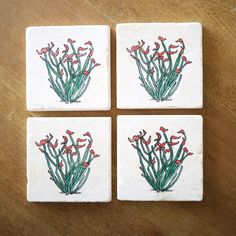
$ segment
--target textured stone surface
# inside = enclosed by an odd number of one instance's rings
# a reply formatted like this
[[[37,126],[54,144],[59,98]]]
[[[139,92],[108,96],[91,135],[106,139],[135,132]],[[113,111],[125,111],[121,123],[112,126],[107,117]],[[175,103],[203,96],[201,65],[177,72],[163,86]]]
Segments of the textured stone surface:
[[[26,31],[26,62],[27,92],[27,109],[32,111],[35,110],[39,111],[54,110],[110,110],[110,30],[109,26],[101,25],[97,26],[61,26],[39,27],[28,27]],[[59,64],[59,57],[65,54],[69,56],[73,55],[72,59],[75,72],[71,69],[71,73],[80,76],[77,81],[80,82],[82,73],[85,86],[86,86],[90,76],[91,78],[87,88],[81,97],[73,103],[66,103],[60,100],[62,100],[50,86],[49,79],[49,75],[44,61],[40,59],[40,56],[44,58],[44,53],[39,56],[36,50],[41,54],[41,49],[47,47],[49,42],[51,48],[51,42],[55,45],[52,50],[56,55],[56,49],[59,48],[59,54],[56,58]],[[67,67],[66,57],[60,65],[58,71],[62,71],[62,76],[64,81],[65,81],[75,77],[69,76],[70,72],[68,70],[68,79],[66,77],[65,67]],[[93,53],[88,61],[89,63],[87,69],[83,66],[90,51],[91,48],[90,41],[94,49]],[[102,64],[97,66],[88,74],[90,62],[93,57],[95,61],[92,66],[96,63]],[[68,39],[76,40],[73,44],[76,53],[72,54],[73,52],[71,45]],[[81,75],[78,69],[76,73],[78,63],[77,60],[81,60]],[[67,88],[61,85],[59,75],[58,77],[58,82],[64,92]],[[76,90],[76,85],[68,84]],[[70,49],[67,53],[64,45]],[[51,56],[53,64],[55,64],[54,57]],[[55,79],[56,75],[51,71],[51,74]],[[50,58],[47,53],[47,59],[50,63]],[[73,65],[69,61],[69,69]],[[54,69],[56,72],[56,67],[52,66]],[[56,83],[54,78],[55,85],[59,87]],[[83,49],[78,51],[79,47]],[[81,84],[79,88],[83,89]]]
[[[110,202],[111,198],[111,122],[110,118],[29,118],[27,124],[27,177],[28,181],[27,186],[27,201],[54,202]],[[47,145],[40,145],[40,140],[45,139],[50,132],[53,136],[52,143],[54,146],[58,138],[57,154],[60,152],[66,161],[70,158],[71,154],[75,164],[79,156],[75,153],[78,149],[80,153],[80,161],[77,167],[83,170],[90,168],[90,172],[86,181],[82,188],[77,193],[69,194],[64,194],[50,178],[48,171],[51,167],[54,171],[54,175],[58,178],[57,173],[62,180],[60,183],[64,183],[67,177],[63,178],[60,174],[60,169],[65,174],[72,170],[72,161],[66,165],[60,155],[58,163],[56,161],[53,148],[50,148],[53,156],[50,153]],[[100,156],[96,157],[90,162],[88,160],[83,160],[83,156],[87,149],[89,144],[88,140],[91,140],[87,133],[88,131],[91,135],[93,140],[91,148],[88,153],[89,156],[91,149]],[[46,149],[50,157],[56,165],[58,173],[55,171],[55,167],[50,162],[50,168],[47,164],[46,158],[39,148],[42,150]],[[71,147],[70,137],[67,130],[75,133],[70,136],[74,137],[75,145],[83,145],[77,148]],[[63,144],[61,144],[64,140],[62,136],[68,137],[68,142],[62,152],[60,151]],[[80,141],[76,142],[77,138],[88,139],[85,141]],[[66,150],[68,150],[68,158],[67,155]],[[39,147],[34,143],[37,142]],[[91,157],[95,156],[91,153]]]
[[[139,116],[118,116],[118,132],[117,139],[118,145],[117,149],[118,169],[118,184],[117,188],[119,200],[152,201],[201,201],[203,196],[203,169],[202,154],[203,156],[202,137],[203,133],[202,126],[202,116]],[[148,170],[146,161],[142,158],[142,162],[146,169],[146,173],[150,176],[159,181],[171,173],[166,171],[164,175],[160,179],[161,168],[165,168],[161,161],[164,161],[163,151],[160,158],[159,150],[155,152],[158,157],[159,162],[158,164],[151,147],[153,145],[155,151],[158,135],[161,135],[162,137],[159,143],[164,145],[164,151],[170,150],[169,143],[174,151],[172,168],[177,168],[175,173],[179,173],[182,167],[182,171],[176,183],[167,191],[155,191],[142,175],[140,167],[144,166],[139,161],[137,150],[142,150],[141,143],[132,140],[133,136],[138,135],[141,130],[142,133],[147,132],[144,138],[147,142],[150,135],[151,136],[150,143],[147,148],[142,140],[144,148],[143,154],[149,164],[153,161]],[[180,157],[174,160],[181,143],[184,136],[181,130],[184,130],[187,138],[183,147],[187,147],[186,153],[182,150]],[[170,160],[171,152],[165,152],[166,159]],[[182,154],[186,155],[188,153],[190,154],[181,163],[181,158]],[[169,144],[165,143],[166,139],[164,138],[163,133],[167,134]],[[162,132],[159,127],[167,128],[169,131]],[[172,175],[174,177],[166,182],[166,186],[176,178]],[[169,140],[172,135],[180,138]],[[151,171],[154,166],[155,172]],[[145,154],[146,151],[150,156]],[[169,161],[168,166],[172,163]],[[128,137],[131,139],[129,143]],[[135,148],[131,147],[135,144]],[[156,171],[159,167],[159,172]],[[160,133],[157,135],[156,132]]]
[[[131,23],[129,24],[118,24],[116,28],[117,32],[117,104],[118,108],[128,109],[143,108],[202,108],[203,103],[202,68],[202,27],[200,23]],[[180,63],[174,66],[183,45],[180,40],[183,40],[185,47],[183,54],[180,57]],[[150,88],[154,91],[155,96],[150,95],[141,84]],[[145,43],[142,47],[141,53],[142,57],[139,54],[139,50],[136,51],[134,46],[141,45]],[[168,100],[160,101],[159,91],[166,91],[161,98]],[[180,65],[184,57],[183,65],[188,61],[193,62],[183,67]],[[163,53],[164,49],[162,42],[166,45],[166,53]],[[140,66],[141,74],[140,74],[136,61]],[[172,91],[175,91],[172,96],[167,97],[168,94],[172,94]],[[142,80],[146,81],[147,86],[144,85]],[[177,83],[182,75],[179,85]],[[156,51],[153,49],[160,47]],[[130,56],[130,52],[135,59]],[[166,71],[164,73],[164,67],[166,67]],[[151,75],[146,79],[148,74]],[[168,73],[168,76],[163,76]],[[171,79],[176,76],[176,79]],[[167,47],[171,45],[172,48]],[[177,49],[178,52],[174,53]]]

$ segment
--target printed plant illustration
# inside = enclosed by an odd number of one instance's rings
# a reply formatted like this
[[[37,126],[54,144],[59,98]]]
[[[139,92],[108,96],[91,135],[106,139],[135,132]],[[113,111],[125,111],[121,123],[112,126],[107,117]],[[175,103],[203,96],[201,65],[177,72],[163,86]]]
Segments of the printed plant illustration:
[[[170,44],[168,47],[165,42],[166,38],[159,36],[158,38],[160,43],[154,41],[155,47],[150,52],[150,45],[145,49],[143,48],[146,43],[142,40],[136,45],[132,46],[131,49],[126,48],[129,54],[135,61],[138,69],[139,75],[139,79],[141,82],[141,86],[144,87],[147,92],[152,98],[158,102],[162,101],[171,100],[172,95],[176,92],[182,80],[182,72],[186,65],[187,65],[193,62],[187,60],[187,59],[184,55],[185,46],[184,41],[180,38],[174,42],[180,45],[176,45]]]
[[[145,137],[146,135],[146,130],[140,131],[138,135],[134,135],[133,137],[128,139],[131,143],[133,147],[137,152],[140,164],[140,170],[142,171],[142,175],[146,180],[151,187],[158,192],[172,191],[171,189],[175,184],[178,180],[182,172],[183,168],[183,163],[186,157],[193,155],[193,153],[189,152],[185,145],[187,138],[184,130],[182,129],[177,132],[179,136],[172,135],[168,137],[167,133],[168,129],[161,127],[162,134],[156,131],[156,137],[152,144],[152,139],[150,135],[147,140]],[[182,141],[178,140],[182,138]]]
[[[81,47],[81,46],[76,49],[74,45],[76,41],[69,38],[67,41],[70,44],[64,44],[64,50],[60,53],[59,48],[53,51],[54,45],[53,41],[48,46],[41,49],[40,51],[36,50],[41,59],[44,61],[47,70],[48,76],[48,80],[50,84],[50,88],[52,88],[61,100],[66,103],[70,103],[77,102],[86,91],[89,85],[91,79],[90,75],[92,71],[95,67],[100,66],[100,64],[96,62],[94,58],[92,58],[94,51],[91,41],[85,42],[86,47]]]
[[[93,141],[91,134],[87,132],[83,134],[84,138],[77,138],[76,141],[73,137],[74,132],[67,130],[66,132],[67,136],[63,136],[63,141],[60,146],[57,139],[53,142],[53,134],[46,135],[46,139],[41,139],[39,143],[35,142],[36,145],[43,154],[46,161],[50,178],[56,185],[60,189],[62,193],[71,194],[78,193],[79,191],[87,181],[90,171],[90,165],[94,158],[101,156],[97,154],[95,154],[95,150],[91,149]]]

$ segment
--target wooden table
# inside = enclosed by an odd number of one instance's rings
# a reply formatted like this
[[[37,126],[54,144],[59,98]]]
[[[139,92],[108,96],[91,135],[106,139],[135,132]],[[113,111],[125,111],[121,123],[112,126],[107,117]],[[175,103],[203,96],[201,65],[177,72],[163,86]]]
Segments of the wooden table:
[[[236,155],[235,151],[236,133],[236,47],[235,43],[236,33],[236,1],[191,1],[168,1],[164,0],[136,1],[113,0],[61,1],[42,0],[38,1],[0,0],[0,83],[0,98],[1,112],[0,125],[1,129],[0,156],[0,235],[173,235],[236,235],[236,216],[235,211],[236,189]],[[118,22],[184,22],[195,21],[204,23],[204,108],[200,110],[120,110],[116,109],[115,61],[116,37],[115,27]],[[116,200],[116,118],[117,114],[202,114],[204,118],[204,198],[203,202],[122,202]],[[102,204],[38,203],[27,203],[26,198],[26,119],[31,116],[113,116],[113,157],[113,178],[112,182],[113,192],[113,198],[111,203]],[[27,112],[25,102],[25,28],[29,26],[52,25],[76,25],[79,24],[109,24],[111,29],[112,75],[112,111],[90,112]]]

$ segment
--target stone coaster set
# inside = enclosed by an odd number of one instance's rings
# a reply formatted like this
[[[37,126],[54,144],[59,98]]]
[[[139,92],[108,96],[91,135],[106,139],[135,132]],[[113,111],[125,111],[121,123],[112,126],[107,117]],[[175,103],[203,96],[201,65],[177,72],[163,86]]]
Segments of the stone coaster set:
[[[203,197],[203,121],[200,115],[119,115],[117,119],[117,198],[121,200],[144,201],[201,201]],[[202,27],[200,23],[134,23],[132,24],[117,24],[117,109],[198,109],[203,107],[202,44]],[[111,117],[49,117],[47,118],[27,118],[27,200],[31,202],[111,202]],[[27,27],[26,32],[26,65],[27,111],[65,111],[110,110],[111,104],[110,81],[110,27],[105,25],[93,25],[91,26],[69,26]]]

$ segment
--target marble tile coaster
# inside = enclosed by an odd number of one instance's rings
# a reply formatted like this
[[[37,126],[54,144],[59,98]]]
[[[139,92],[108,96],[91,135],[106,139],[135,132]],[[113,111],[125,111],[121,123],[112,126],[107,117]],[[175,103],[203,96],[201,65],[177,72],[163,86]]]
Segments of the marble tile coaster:
[[[203,197],[203,129],[202,117],[197,115],[181,116],[177,115],[169,116],[164,115],[156,116],[158,115],[141,116],[118,116],[117,155],[118,177],[117,175],[118,183],[117,188],[119,200],[146,201],[201,201]]]
[[[27,99],[27,110],[34,111],[76,110],[110,110],[110,30],[109,26],[103,25],[85,26],[64,26],[30,27],[26,28],[26,73],[27,87],[26,91]]]
[[[117,24],[117,107],[121,109],[151,109],[155,108],[159,109],[170,108],[202,108],[203,104],[203,90],[202,45],[202,25],[199,23],[132,23],[128,24]]]
[[[28,118],[27,125],[27,200],[31,202],[107,202],[111,201],[111,118],[107,117],[99,118],[91,118],[85,117],[83,118]]]

